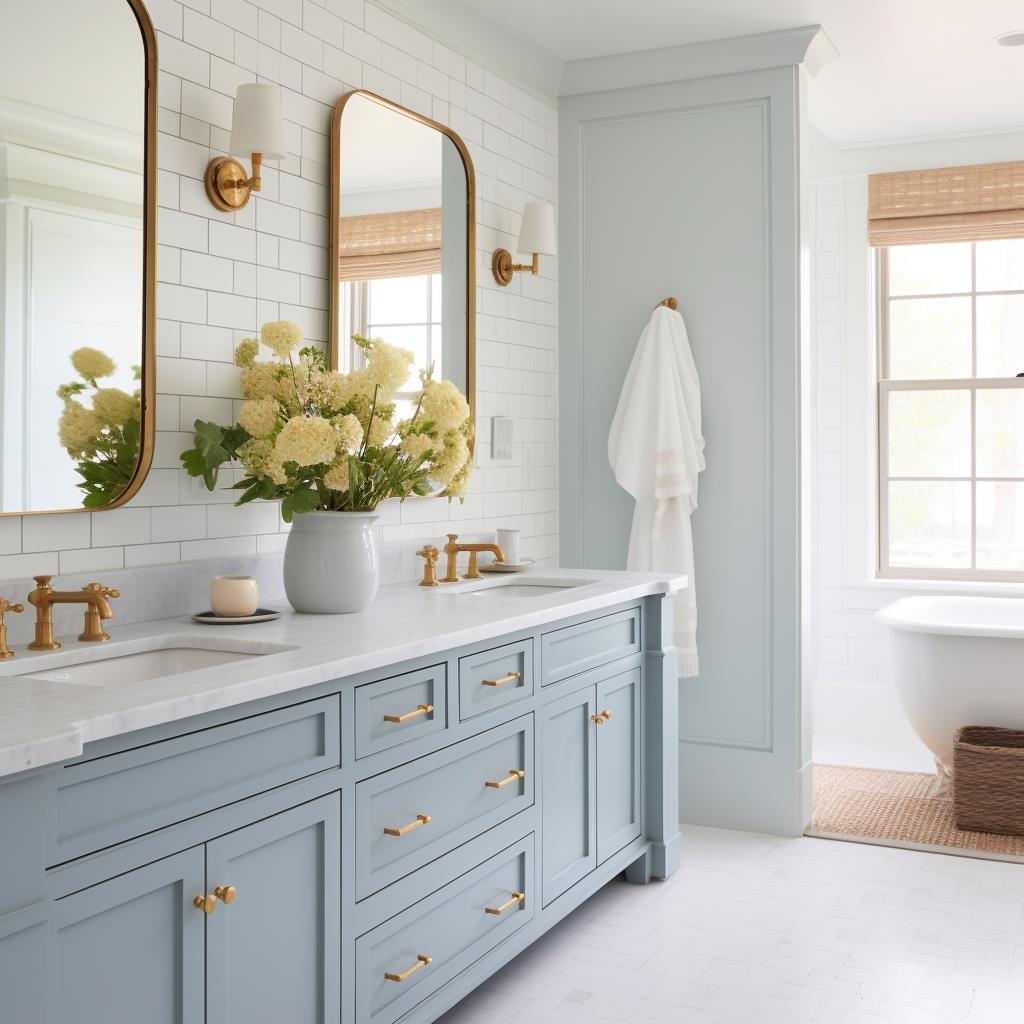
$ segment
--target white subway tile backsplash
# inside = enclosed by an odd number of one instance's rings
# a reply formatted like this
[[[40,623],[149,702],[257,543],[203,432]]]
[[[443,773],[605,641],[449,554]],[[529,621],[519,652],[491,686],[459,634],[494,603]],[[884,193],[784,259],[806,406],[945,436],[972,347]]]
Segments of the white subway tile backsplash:
[[[22,551],[26,553],[89,547],[91,542],[90,521],[90,513],[70,513],[68,514],[49,514],[28,516],[23,519],[22,532]]]
[[[362,0],[148,0],[159,34],[159,169],[157,382],[159,391],[154,464],[140,492],[125,508],[108,512],[0,518],[0,579],[46,572],[93,572],[226,557],[278,556],[288,535],[275,503],[257,502],[236,510],[228,470],[213,493],[180,469],[180,452],[191,443],[196,418],[225,422],[236,412],[240,395],[233,346],[266,319],[293,318],[311,341],[325,342],[329,334],[329,128],[332,106],[346,90],[362,86],[453,126],[472,148],[480,200],[477,228],[479,375],[477,405],[481,426],[489,416],[515,414],[522,445],[531,444],[538,472],[530,490],[523,490],[523,467],[478,469],[464,504],[436,500],[387,503],[380,508],[382,532],[413,545],[454,528],[466,535],[484,534],[499,522],[519,526],[531,556],[556,557],[557,294],[552,260],[539,280],[518,280],[506,291],[489,282],[489,253],[497,245],[513,244],[523,203],[533,197],[556,200],[557,105],[530,95],[414,26]],[[264,165],[263,190],[236,214],[218,213],[208,202],[202,180],[209,158],[228,146],[234,94],[241,83],[255,81],[258,75],[282,86],[289,157]],[[415,559],[394,560],[388,579],[410,578]],[[836,276],[839,266],[819,253],[816,269]]]
[[[82,549],[61,551],[59,555],[59,570],[61,574],[92,572],[121,569],[124,565],[124,550],[120,547],[95,547]]]
[[[92,522],[92,543],[93,547],[146,543],[150,540],[150,524],[151,510],[147,508],[124,507],[91,514]]]

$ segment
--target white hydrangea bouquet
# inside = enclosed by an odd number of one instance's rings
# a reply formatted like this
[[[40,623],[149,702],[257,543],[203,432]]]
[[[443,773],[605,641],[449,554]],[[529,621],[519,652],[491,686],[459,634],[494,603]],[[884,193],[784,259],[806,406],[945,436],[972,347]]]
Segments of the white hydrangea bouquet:
[[[328,369],[325,354],[314,348],[301,348],[302,333],[296,324],[283,320],[263,325],[259,339],[275,355],[267,361],[258,361],[259,340],[245,339],[235,349],[235,363],[240,369],[240,388],[245,399],[234,427],[196,420],[195,446],[181,454],[185,469],[214,489],[219,467],[237,459],[246,476],[232,486],[242,491],[236,505],[257,499],[282,499],[282,517],[289,523],[295,514],[316,511],[371,512],[384,499],[433,494],[437,489],[450,497],[463,497],[471,468],[472,424],[468,402],[451,381],[435,381],[424,372],[412,417],[396,422],[394,395],[407,382],[414,354],[380,340],[353,336],[365,355],[366,367],[344,373]]]
[[[114,501],[129,485],[138,464],[141,429],[141,398],[139,389],[130,394],[116,387],[100,387],[99,380],[113,375],[117,369],[113,360],[101,350],[82,346],[71,354],[70,360],[80,379],[61,385],[56,392],[65,404],[57,425],[60,444],[77,464],[75,470],[83,479],[76,486],[85,492],[83,507],[100,509]],[[140,367],[133,367],[135,380],[141,377]],[[89,406],[80,400],[89,397]]]

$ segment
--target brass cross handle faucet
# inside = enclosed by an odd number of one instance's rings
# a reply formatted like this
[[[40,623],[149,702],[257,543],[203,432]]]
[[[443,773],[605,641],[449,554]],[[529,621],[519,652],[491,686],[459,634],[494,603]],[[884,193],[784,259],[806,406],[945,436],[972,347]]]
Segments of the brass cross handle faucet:
[[[439,549],[435,546],[429,545],[425,545],[422,549],[416,552],[417,556],[424,558],[424,566],[423,577],[419,585],[422,587],[433,587],[439,585],[436,576],[436,566],[439,555]]]
[[[5,598],[0,598],[0,660],[10,658],[14,656],[14,652],[8,647],[6,640],[7,628],[4,621],[4,617],[6,612],[20,613],[24,611],[24,605],[20,603],[13,603]]]
[[[78,639],[84,642],[96,642],[109,640],[110,636],[103,630],[102,620],[113,618],[114,613],[107,599],[120,597],[120,591],[95,583],[89,583],[79,591],[54,591],[50,584],[52,575],[34,576],[37,587],[28,596],[28,602],[37,608],[34,641],[27,646],[32,650],[56,650],[62,646],[53,637],[52,608],[54,604],[86,604],[84,630]]]
[[[447,534],[448,542],[444,547],[444,551],[447,557],[446,574],[442,581],[446,583],[457,582],[459,578],[457,572],[457,557],[459,552],[468,552],[470,556],[468,570],[465,579],[473,580],[482,578],[478,566],[478,554],[483,551],[491,551],[498,562],[504,562],[504,555],[501,548],[497,544],[489,543],[459,544],[457,534]]]

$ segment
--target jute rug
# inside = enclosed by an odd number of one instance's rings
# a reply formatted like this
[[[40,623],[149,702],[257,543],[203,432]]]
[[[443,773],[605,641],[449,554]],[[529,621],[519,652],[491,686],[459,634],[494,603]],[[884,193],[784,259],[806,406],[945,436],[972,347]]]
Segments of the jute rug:
[[[922,848],[945,848],[945,852],[959,851],[976,856],[991,855],[998,859],[1024,858],[1024,837],[1018,837],[958,830],[954,823],[952,801],[947,798],[933,796],[935,778],[931,775],[862,768],[813,764],[813,820],[806,834],[828,838],[857,839],[889,845]]]

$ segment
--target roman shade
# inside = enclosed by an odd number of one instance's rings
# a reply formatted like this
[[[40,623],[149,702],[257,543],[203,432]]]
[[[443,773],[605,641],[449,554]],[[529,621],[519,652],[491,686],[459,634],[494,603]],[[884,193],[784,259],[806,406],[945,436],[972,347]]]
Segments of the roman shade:
[[[384,278],[440,273],[441,269],[441,208],[429,208],[409,211],[342,217],[339,222],[339,281],[363,281]]]
[[[868,240],[872,247],[1024,237],[1024,160],[999,163],[869,175],[868,220]]]

